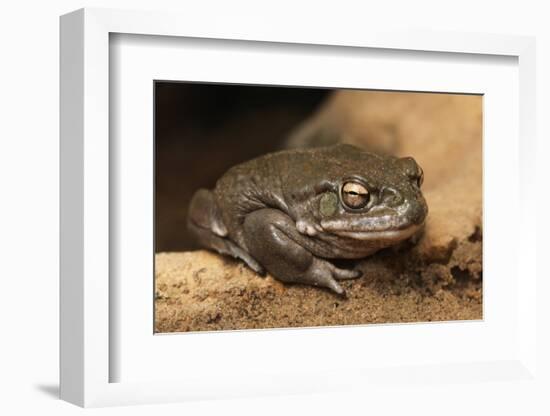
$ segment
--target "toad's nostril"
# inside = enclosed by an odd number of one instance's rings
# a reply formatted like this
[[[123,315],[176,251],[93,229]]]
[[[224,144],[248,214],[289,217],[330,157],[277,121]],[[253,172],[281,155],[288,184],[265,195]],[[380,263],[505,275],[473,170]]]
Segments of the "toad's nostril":
[[[412,222],[416,224],[420,224],[425,221],[424,220],[427,214],[427,212],[426,205],[421,203],[415,203],[410,206],[408,215],[411,221]]]
[[[388,187],[384,187],[381,191],[380,194],[380,198],[383,204],[387,206],[393,207],[398,205],[402,203],[403,199],[398,191],[392,188]]]

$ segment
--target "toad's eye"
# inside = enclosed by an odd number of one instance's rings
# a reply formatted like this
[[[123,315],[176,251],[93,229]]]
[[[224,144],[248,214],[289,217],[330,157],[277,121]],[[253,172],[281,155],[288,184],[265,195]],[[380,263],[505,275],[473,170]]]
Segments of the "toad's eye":
[[[422,168],[419,167],[421,166],[418,166],[419,172],[417,179],[417,185],[419,189],[422,185],[424,181],[424,174]]]
[[[368,189],[363,185],[359,183],[355,182],[346,182],[342,188],[341,194],[342,200],[345,206],[352,209],[359,209],[364,207],[368,204],[370,197]]]

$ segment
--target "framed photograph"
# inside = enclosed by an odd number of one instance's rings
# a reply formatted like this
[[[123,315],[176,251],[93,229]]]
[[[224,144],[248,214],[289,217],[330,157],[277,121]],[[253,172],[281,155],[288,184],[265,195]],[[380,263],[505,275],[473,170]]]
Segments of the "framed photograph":
[[[61,17],[61,398],[84,407],[253,396],[384,389],[389,384],[395,388],[425,383],[484,382],[537,383],[534,237],[535,222],[532,193],[534,169],[535,50],[533,38],[502,35],[364,31],[360,36],[258,26],[244,18],[238,34],[231,24],[204,25],[189,16],[85,8]]]

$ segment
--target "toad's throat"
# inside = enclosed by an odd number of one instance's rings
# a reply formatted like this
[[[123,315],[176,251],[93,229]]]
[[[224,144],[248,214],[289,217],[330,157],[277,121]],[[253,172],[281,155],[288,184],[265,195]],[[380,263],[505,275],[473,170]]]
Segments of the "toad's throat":
[[[387,215],[361,216],[355,217],[351,216],[342,218],[328,219],[321,220],[320,224],[323,229],[327,231],[336,233],[340,231],[367,232],[372,232],[396,230],[401,230],[420,223],[424,221],[424,218],[419,218],[419,221],[413,221],[409,215],[389,214]]]
[[[331,229],[330,232],[336,235],[356,240],[371,241],[401,241],[407,239],[416,233],[421,228],[423,224],[408,224],[407,226],[403,225],[398,228],[393,228],[374,230],[366,230],[356,229],[352,230],[340,229]]]

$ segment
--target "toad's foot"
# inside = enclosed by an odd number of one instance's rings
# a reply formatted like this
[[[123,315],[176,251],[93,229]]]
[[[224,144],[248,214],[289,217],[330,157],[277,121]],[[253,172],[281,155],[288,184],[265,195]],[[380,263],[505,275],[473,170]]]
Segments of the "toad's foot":
[[[347,270],[338,268],[328,261],[313,257],[312,262],[310,266],[303,276],[304,282],[316,286],[326,287],[340,295],[344,294],[344,290],[337,282],[337,280],[345,280],[359,278],[362,274],[362,272],[358,270]]]

